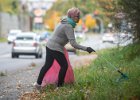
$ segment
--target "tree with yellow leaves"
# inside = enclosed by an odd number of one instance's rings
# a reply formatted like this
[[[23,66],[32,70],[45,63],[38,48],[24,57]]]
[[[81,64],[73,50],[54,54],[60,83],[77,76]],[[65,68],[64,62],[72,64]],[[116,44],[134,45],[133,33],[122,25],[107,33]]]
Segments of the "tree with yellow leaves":
[[[50,30],[54,30],[54,29],[56,25],[60,20],[60,16],[59,12],[55,11],[53,11],[50,17],[46,18],[45,19],[45,24],[47,27],[48,25]]]
[[[96,19],[93,18],[92,15],[87,15],[85,18],[85,24],[88,29],[91,29],[95,27],[96,25]]]

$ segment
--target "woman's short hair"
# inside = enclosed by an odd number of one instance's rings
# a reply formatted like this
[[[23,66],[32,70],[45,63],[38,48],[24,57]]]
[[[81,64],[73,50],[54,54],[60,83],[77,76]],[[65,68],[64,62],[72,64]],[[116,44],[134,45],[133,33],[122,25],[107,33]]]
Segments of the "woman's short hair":
[[[73,8],[68,9],[67,14],[68,17],[73,18],[76,16],[80,16],[80,10],[77,8],[75,7],[71,7]]]

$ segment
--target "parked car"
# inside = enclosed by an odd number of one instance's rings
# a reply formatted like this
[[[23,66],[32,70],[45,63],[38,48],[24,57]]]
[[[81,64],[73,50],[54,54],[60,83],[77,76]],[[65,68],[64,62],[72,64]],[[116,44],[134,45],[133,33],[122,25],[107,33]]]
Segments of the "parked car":
[[[65,45],[65,47],[67,50],[67,51],[76,53],[76,49],[74,47],[73,48],[69,42]]]
[[[78,41],[78,39],[82,40],[85,40],[86,39],[85,32],[83,31],[75,31],[75,37]]]
[[[114,43],[115,41],[115,39],[114,34],[110,33],[105,33],[102,37],[102,42],[109,42]]]
[[[13,29],[14,30],[10,30],[8,34],[7,41],[8,39],[8,44],[13,43],[13,42],[15,39],[17,34],[21,33],[22,31],[21,30],[17,30]]]
[[[76,30],[74,34],[76,39],[76,42],[79,43],[85,40],[86,39],[85,32],[78,30]],[[65,47],[69,52],[73,52],[76,53],[76,49],[73,47],[72,47],[70,43],[67,43],[65,46]]]
[[[16,58],[14,57],[18,58],[20,54],[21,55],[35,55],[36,58],[42,58],[42,47],[38,38],[37,34],[32,32],[24,32],[22,33],[17,35],[16,38],[13,43],[12,50],[12,55],[11,53],[12,57],[12,58]]]
[[[44,33],[40,34],[39,38],[42,45],[45,46],[46,46],[46,44],[51,35],[51,33],[47,32],[42,32]]]
[[[129,43],[133,43],[134,35],[130,33],[125,32],[121,32],[116,34],[115,35],[117,43],[116,41],[116,43],[120,44],[124,44],[125,42],[125,44],[129,42]]]

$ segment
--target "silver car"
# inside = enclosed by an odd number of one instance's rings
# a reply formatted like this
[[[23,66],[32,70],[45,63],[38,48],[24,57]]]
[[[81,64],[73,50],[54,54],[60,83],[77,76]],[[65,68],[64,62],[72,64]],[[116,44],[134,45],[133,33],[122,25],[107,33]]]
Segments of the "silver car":
[[[16,38],[13,43],[12,50],[12,55],[11,53],[12,58],[16,58],[14,57],[18,58],[20,54],[21,55],[35,55],[36,58],[42,58],[42,47],[38,38],[37,34],[32,32],[23,32],[25,33],[18,34],[16,37]]]
[[[8,39],[8,44],[13,43],[13,42],[15,39],[17,34],[21,33],[21,30],[16,30],[12,29],[14,30],[10,30],[8,34],[7,41]]]

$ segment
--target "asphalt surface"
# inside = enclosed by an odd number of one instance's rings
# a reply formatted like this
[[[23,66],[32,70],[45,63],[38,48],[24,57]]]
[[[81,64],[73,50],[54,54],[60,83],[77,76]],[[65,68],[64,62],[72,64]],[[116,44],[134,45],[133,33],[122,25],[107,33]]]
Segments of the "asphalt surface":
[[[33,89],[33,84],[36,80],[42,65],[44,64],[41,63],[37,65],[33,63],[28,67],[28,68],[20,70],[16,72],[12,73],[4,73],[4,77],[2,74],[0,77],[0,100],[19,100],[20,96],[24,94],[24,93],[31,92],[35,89]],[[92,54],[94,55],[75,56],[70,56],[70,60],[71,64],[73,67],[74,68],[80,68],[82,66],[89,65],[90,62],[98,56],[96,55]]]
[[[19,100],[19,97],[23,94],[27,93],[28,92],[32,92],[33,90],[33,83],[36,82],[37,78],[38,75],[42,65],[43,65],[43,61],[39,63],[36,63],[38,64],[33,63],[29,66],[24,66],[27,68],[18,70],[15,72],[11,73],[0,73],[1,74],[0,77],[0,100]],[[91,55],[76,56],[78,55],[70,55],[70,61],[73,68],[78,68],[89,65],[91,61],[97,57],[97,55],[93,54],[89,54]],[[96,35],[91,35],[87,37],[90,38],[86,41],[82,43],[82,45],[89,46],[90,46],[96,50],[103,49],[103,48],[107,48],[117,46],[112,44],[106,43],[103,44],[101,40],[101,36],[94,34]],[[8,51],[6,51],[1,52],[4,53]],[[4,50],[4,45],[3,48]],[[4,74],[4,76],[2,75]]]

